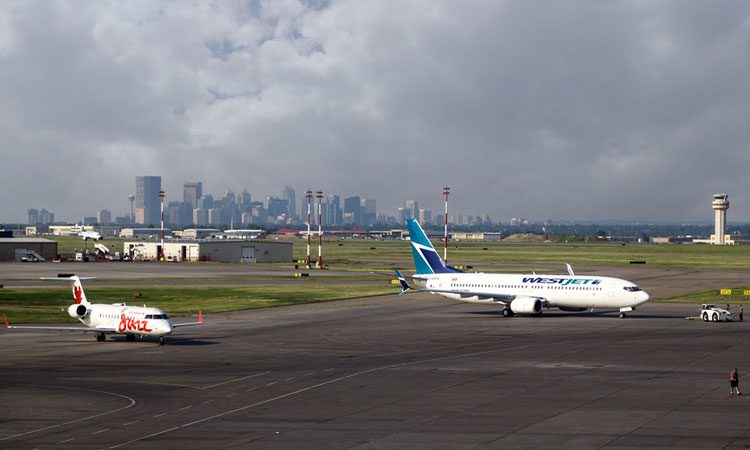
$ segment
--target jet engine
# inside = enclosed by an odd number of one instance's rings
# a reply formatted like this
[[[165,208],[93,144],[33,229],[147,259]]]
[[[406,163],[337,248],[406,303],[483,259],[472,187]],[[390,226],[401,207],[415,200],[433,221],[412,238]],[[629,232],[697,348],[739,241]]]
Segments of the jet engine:
[[[538,315],[542,313],[543,302],[540,299],[531,297],[517,297],[511,302],[510,307],[513,313],[524,314],[533,314]]]
[[[88,315],[91,311],[86,305],[82,304],[71,304],[68,309],[68,313],[70,317],[78,319],[82,318]]]

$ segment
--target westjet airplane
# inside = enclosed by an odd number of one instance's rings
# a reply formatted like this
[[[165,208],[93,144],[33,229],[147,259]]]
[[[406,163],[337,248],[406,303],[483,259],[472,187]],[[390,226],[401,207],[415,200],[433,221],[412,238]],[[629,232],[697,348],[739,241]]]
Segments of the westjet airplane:
[[[563,311],[583,311],[596,308],[609,309],[619,309],[621,318],[649,299],[649,295],[634,284],[625,280],[610,277],[576,276],[568,264],[568,275],[535,275],[466,273],[445,264],[415,219],[407,219],[416,273],[412,278],[416,285],[422,290],[465,302],[496,304],[503,306],[502,315],[508,317],[517,313],[541,315],[544,308],[555,307]],[[396,272],[403,289],[399,295],[412,288],[397,269]]]
[[[174,324],[166,313],[158,308],[149,307],[129,306],[125,304],[93,304],[88,302],[81,283],[81,278],[74,275],[69,277],[53,278],[41,278],[47,280],[61,280],[71,282],[72,290],[75,303],[68,307],[68,314],[82,323],[87,327],[18,326],[9,325],[7,317],[4,319],[6,328],[31,329],[65,331],[93,332],[97,334],[97,341],[104,342],[106,334],[125,334],[128,341],[134,341],[136,336],[154,336],[159,337],[159,345],[165,345],[165,336],[171,333],[175,328],[189,326],[199,325],[203,323],[202,311],[199,311],[198,322]]]

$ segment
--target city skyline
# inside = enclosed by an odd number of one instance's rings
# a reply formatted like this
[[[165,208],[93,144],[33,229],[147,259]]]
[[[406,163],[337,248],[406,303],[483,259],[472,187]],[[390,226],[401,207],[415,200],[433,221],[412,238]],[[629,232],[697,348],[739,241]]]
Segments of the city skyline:
[[[1,223],[24,223],[28,208],[48,208],[61,220],[72,221],[105,208],[121,216],[135,175],[160,174],[169,201],[180,201],[184,180],[201,180],[208,192],[246,189],[259,198],[282,195],[284,185],[376,199],[384,212],[410,198],[436,213],[440,210],[440,187],[449,185],[456,210],[508,220],[512,217],[567,220],[692,221],[706,219],[705,197],[722,191],[733,195],[729,221],[750,221],[749,131],[745,121],[750,114],[750,44],[747,39],[750,3],[730,1],[599,2],[473,2],[465,5],[443,0],[415,0],[399,4],[360,2],[174,2],[157,0],[99,4],[61,0],[57,2],[0,3],[0,68],[0,111],[4,153],[0,173],[6,191],[18,186],[0,202]]]
[[[296,196],[296,189],[288,185],[283,186],[280,194],[258,197],[260,201],[252,201],[252,193],[244,189],[238,195],[228,189],[216,194],[207,191],[203,196],[203,183],[199,181],[184,181],[181,201],[170,200],[165,194],[164,210],[165,224],[172,226],[225,226],[234,224],[240,227],[247,224],[278,226],[300,226],[306,223],[307,207],[304,190],[300,198]],[[406,218],[412,217],[429,226],[441,226],[443,222],[443,205],[438,209],[421,208],[419,200],[403,200],[400,206],[384,210],[376,209],[377,199],[369,199],[356,195],[345,197],[335,193],[327,193],[323,193],[322,216],[324,226],[341,227],[364,227],[378,223],[404,224]],[[449,210],[449,224],[463,226],[479,224],[492,225],[516,226],[558,224],[589,224],[593,223],[610,224],[705,224],[710,222],[710,218],[706,217],[693,221],[632,221],[598,219],[562,220],[549,217],[542,219],[519,216],[505,217],[493,217],[486,213],[458,211],[453,206]],[[58,219],[53,210],[28,208],[26,220],[16,223],[24,225],[63,223],[107,224],[126,226],[158,226],[158,220],[151,224],[138,223],[146,217],[146,212],[136,208],[137,214],[126,211],[121,217],[107,209],[97,209],[93,214],[89,211],[74,220]],[[153,185],[150,191],[156,192],[156,213],[152,212],[151,217],[159,214],[158,194],[161,183],[161,176],[136,176],[135,183],[135,192],[149,180]],[[232,218],[220,208],[228,200],[232,205],[239,206],[246,202],[249,206],[247,219],[239,209]],[[317,225],[318,206],[317,191],[312,191],[311,214],[312,224]],[[289,222],[263,219],[268,215],[285,214]],[[251,215],[251,209],[258,206],[263,210],[260,217]],[[731,224],[746,225],[748,221],[738,220],[727,220]],[[192,207],[194,198],[197,207],[203,209],[201,217]],[[294,199],[299,198],[299,203],[288,203],[288,198]],[[292,213],[298,205],[297,216]]]
[[[162,176],[135,176],[135,195],[127,195],[130,209],[121,216],[115,216],[109,209],[98,209],[94,215],[82,215],[82,223],[115,224],[123,226],[154,226],[159,223],[160,209],[160,195],[164,194],[164,224],[175,225],[196,225],[200,226],[242,224],[297,225],[304,224],[307,219],[307,195],[301,196],[298,205],[296,199],[296,189],[286,184],[280,196],[268,195],[264,201],[252,201],[252,194],[245,189],[237,195],[227,188],[222,194],[203,193],[203,183],[199,181],[183,181],[182,201],[170,200],[165,191],[161,190]],[[431,209],[419,208],[419,200],[404,200],[400,206],[387,210],[377,210],[377,199],[362,197],[358,195],[347,196],[310,190],[310,202],[311,222],[317,224],[319,213],[324,225],[364,227],[378,223],[405,223],[406,218],[417,218],[423,223],[439,225],[442,221],[443,214],[433,214]],[[69,222],[63,219],[56,221],[53,212],[32,208],[27,210],[27,220],[19,224],[36,225]],[[449,222],[461,225],[471,225],[475,219],[491,224],[492,220],[486,212],[474,215],[457,212],[449,215]]]

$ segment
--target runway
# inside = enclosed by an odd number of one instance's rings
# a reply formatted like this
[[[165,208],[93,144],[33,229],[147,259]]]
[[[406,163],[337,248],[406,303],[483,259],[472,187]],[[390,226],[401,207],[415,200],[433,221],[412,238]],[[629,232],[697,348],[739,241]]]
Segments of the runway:
[[[207,316],[205,326],[179,330],[162,348],[154,340],[129,343],[120,338],[98,344],[91,335],[2,330],[0,355],[0,448],[185,448],[288,448],[292,449],[373,448],[476,449],[540,447],[586,448],[615,447],[684,447],[719,448],[750,446],[750,396],[727,398],[729,369],[738,366],[741,379],[750,366],[748,327],[747,323],[707,323],[682,319],[696,312],[695,306],[649,303],[621,321],[615,313],[593,314],[546,313],[543,317],[502,318],[497,307],[455,303],[427,293],[240,312]]]

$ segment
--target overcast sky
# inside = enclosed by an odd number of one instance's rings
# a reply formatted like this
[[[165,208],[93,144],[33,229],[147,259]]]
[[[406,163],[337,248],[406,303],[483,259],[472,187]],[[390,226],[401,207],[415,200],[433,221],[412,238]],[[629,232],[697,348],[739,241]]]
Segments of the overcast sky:
[[[452,187],[451,209],[507,221],[514,216],[536,219],[711,220],[711,194],[729,192],[729,221],[750,219],[750,1],[733,1],[341,1],[4,1],[0,2],[0,222],[25,222],[27,208],[48,208],[61,220],[73,221],[104,208],[123,216],[138,175],[161,175],[168,200],[181,200],[183,181],[203,181],[204,193],[249,190],[257,200],[280,194],[284,185],[317,190],[378,199],[378,211],[393,214],[404,199],[418,199],[421,206],[441,211],[442,186]]]

